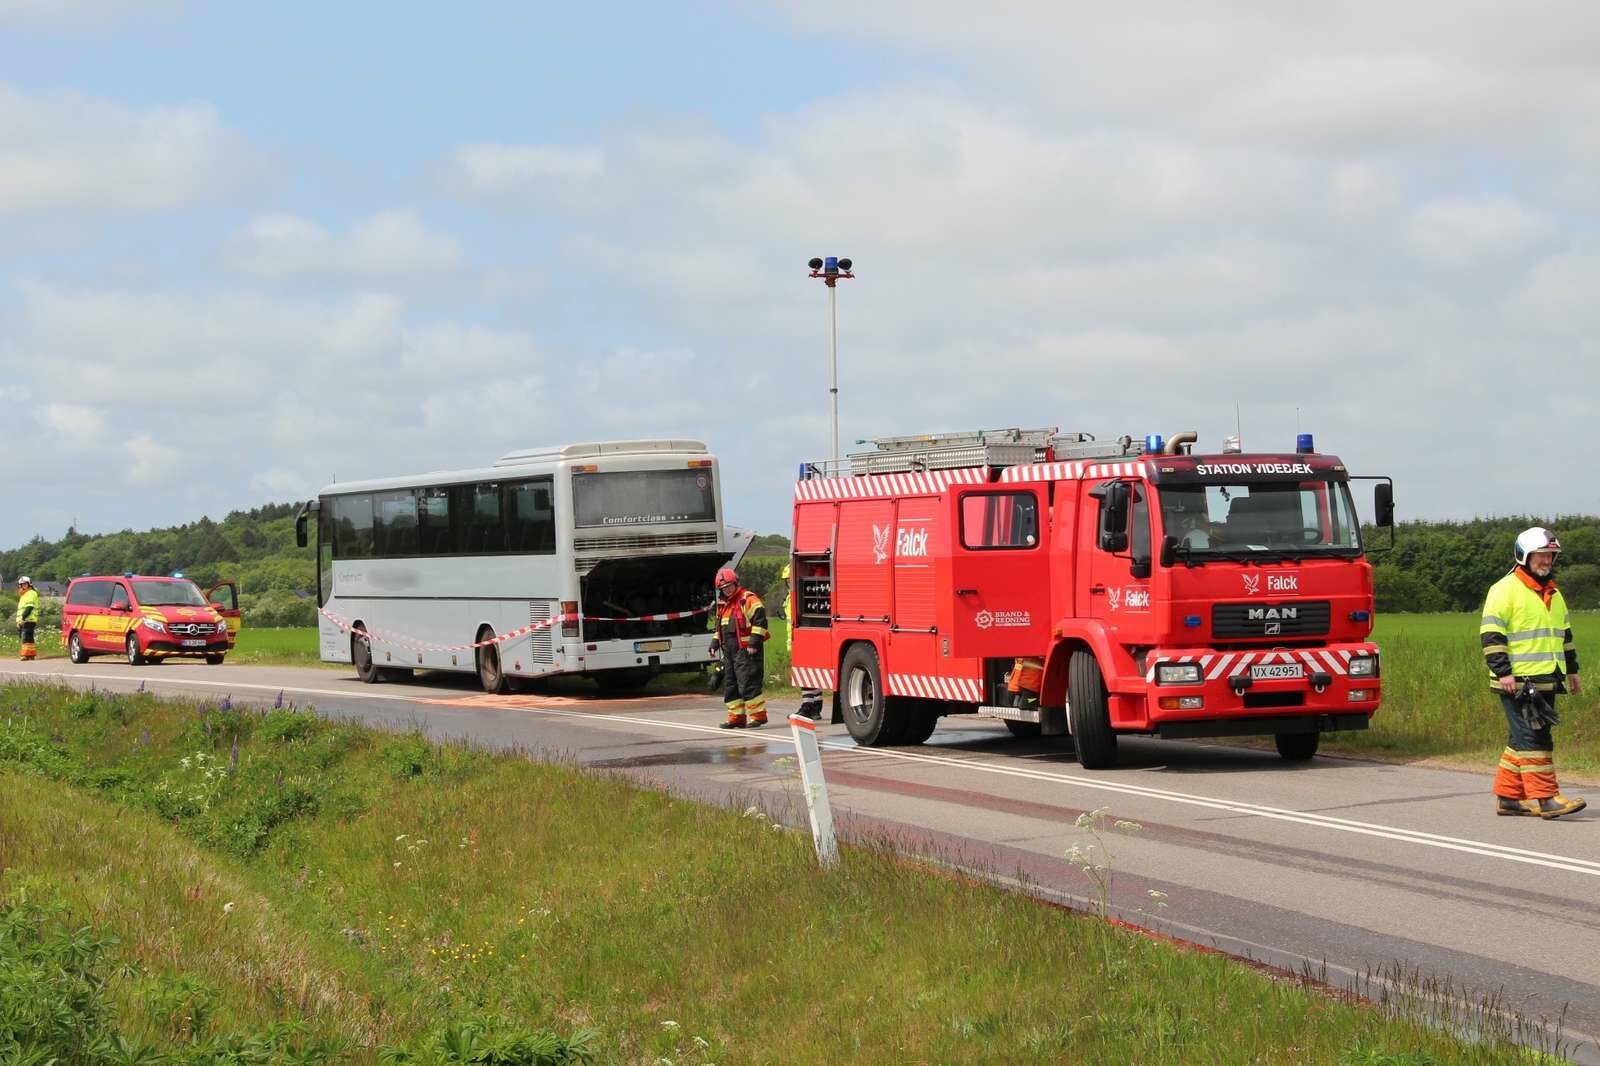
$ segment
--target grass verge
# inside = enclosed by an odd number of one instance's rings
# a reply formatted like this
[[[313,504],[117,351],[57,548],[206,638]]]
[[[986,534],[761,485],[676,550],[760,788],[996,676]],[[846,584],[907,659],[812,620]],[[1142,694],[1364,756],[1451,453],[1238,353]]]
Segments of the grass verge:
[[[966,880],[937,875],[889,849],[846,848],[838,871],[816,869],[809,838],[756,817],[694,804],[607,777],[337,724],[286,707],[260,713],[56,688],[11,686],[0,693],[0,1053],[33,1046],[75,1062],[804,1062],[962,1061],[1496,1063],[1528,1059],[1495,1036],[1465,1045],[1438,1031],[1275,979],[1211,954],[1191,952]],[[17,1023],[25,1017],[54,1017],[54,1030]]]

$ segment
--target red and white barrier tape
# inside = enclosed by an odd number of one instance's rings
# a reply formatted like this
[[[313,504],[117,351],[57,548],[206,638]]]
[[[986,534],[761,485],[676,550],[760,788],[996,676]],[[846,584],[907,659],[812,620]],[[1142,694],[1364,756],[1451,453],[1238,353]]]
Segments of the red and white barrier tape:
[[[420,651],[450,651],[471,650],[490,645],[503,644],[563,622],[582,620],[597,622],[648,622],[673,621],[705,614],[710,607],[703,607],[698,609],[627,617],[596,616],[572,614],[562,614],[497,635],[488,640],[454,645],[444,645],[421,641],[406,636],[364,627],[358,630],[349,620],[343,619],[322,608],[318,609],[320,614],[337,626],[341,632],[356,634],[364,638]]]

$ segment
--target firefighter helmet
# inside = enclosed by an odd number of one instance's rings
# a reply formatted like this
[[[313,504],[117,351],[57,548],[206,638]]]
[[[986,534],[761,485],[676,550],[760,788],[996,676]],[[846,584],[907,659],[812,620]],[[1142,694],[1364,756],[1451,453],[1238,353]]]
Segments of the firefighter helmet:
[[[19,587],[25,585],[32,587],[31,577],[26,576],[20,576],[17,582]]]
[[[716,574],[714,583],[716,588],[720,590],[724,588],[737,585],[738,579],[735,571],[731,568],[727,567],[723,567],[718,570]]]
[[[1560,542],[1552,531],[1542,527],[1532,527],[1519,534],[1516,539],[1514,549],[1514,560],[1519,565],[1526,565],[1528,558],[1532,553],[1544,551],[1559,553],[1561,549]]]

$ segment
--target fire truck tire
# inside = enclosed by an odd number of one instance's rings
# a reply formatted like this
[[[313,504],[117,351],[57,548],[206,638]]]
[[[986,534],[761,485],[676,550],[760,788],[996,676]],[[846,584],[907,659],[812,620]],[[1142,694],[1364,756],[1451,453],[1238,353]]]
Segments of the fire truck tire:
[[[69,657],[71,662],[77,664],[87,663],[90,657],[88,652],[83,648],[78,630],[73,630],[69,637],[68,644]]]
[[[1087,769],[1109,768],[1115,764],[1117,755],[1117,738],[1110,725],[1108,698],[1101,670],[1092,652],[1080,649],[1072,653],[1068,668],[1069,717],[1076,755],[1080,765]]]
[[[908,708],[902,712],[902,726],[897,743],[905,745],[919,745],[925,743],[937,728],[938,715],[932,711],[916,710]]]
[[[899,742],[897,727],[900,708],[893,705],[884,692],[877,652],[870,643],[859,642],[852,645],[843,658],[840,673],[840,695],[847,730],[857,743],[869,747],[894,745]]]
[[[492,643],[479,648],[477,654],[477,670],[481,686],[486,693],[500,695],[510,693],[511,687],[509,679],[503,670],[498,645]],[[484,626],[476,638],[480,642],[494,639],[495,633],[491,627]]]
[[[1038,723],[1008,720],[1004,723],[1012,735],[1018,738],[1036,738],[1041,736],[1041,727]]]
[[[363,683],[372,684],[379,682],[382,678],[382,673],[373,662],[370,643],[359,635],[353,634],[351,640],[352,659],[359,678]]]
[[[1311,759],[1317,752],[1320,741],[1320,732],[1309,732],[1307,733],[1281,733],[1275,735],[1276,746],[1281,758],[1291,761],[1303,761]]]

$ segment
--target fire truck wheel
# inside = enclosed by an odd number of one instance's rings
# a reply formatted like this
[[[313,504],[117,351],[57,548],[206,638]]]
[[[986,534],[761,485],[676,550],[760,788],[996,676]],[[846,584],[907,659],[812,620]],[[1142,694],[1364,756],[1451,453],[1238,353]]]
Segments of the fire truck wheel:
[[[1107,693],[1100,668],[1092,652],[1081,649],[1073,652],[1068,667],[1069,718],[1078,762],[1086,769],[1108,768],[1116,764],[1117,738],[1110,725]]]
[[[140,649],[137,636],[133,633],[128,633],[125,642],[125,654],[127,663],[132,666],[144,665],[147,661]]]
[[[487,694],[508,694],[511,690],[510,682],[502,668],[498,645],[491,643],[478,649],[477,662],[480,684]],[[491,627],[485,626],[477,636],[478,642],[492,640],[496,634]]]
[[[1041,736],[1041,727],[1038,723],[1008,720],[1004,723],[1012,735],[1018,738],[1036,738]]]
[[[843,706],[845,723],[852,738],[864,746],[887,746],[897,743],[894,715],[883,689],[877,653],[870,643],[859,642],[852,645],[844,657],[840,672],[841,684],[839,692]]]
[[[902,731],[898,743],[905,745],[919,745],[927,741],[937,727],[938,716],[930,711],[918,711],[908,710],[904,712]]]
[[[1320,740],[1320,733],[1315,732],[1307,733],[1281,733],[1275,735],[1276,747],[1281,757],[1290,761],[1302,761],[1311,759],[1317,752]]]
[[[381,672],[375,665],[372,658],[370,642],[359,635],[352,635],[351,642],[352,659],[357,671],[358,677],[362,682],[369,684],[377,683],[381,678]]]
[[[73,630],[68,641],[68,648],[70,661],[76,664],[88,663],[89,653],[83,648],[78,631]]]

